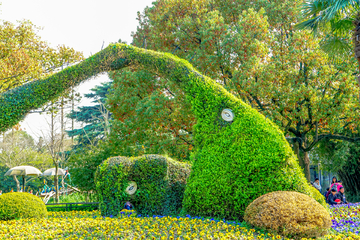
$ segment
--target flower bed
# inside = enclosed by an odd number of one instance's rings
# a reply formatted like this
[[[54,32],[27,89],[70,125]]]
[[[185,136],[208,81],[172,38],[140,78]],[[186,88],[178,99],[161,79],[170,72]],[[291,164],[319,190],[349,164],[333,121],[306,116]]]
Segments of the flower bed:
[[[353,233],[359,235],[360,235],[360,203],[355,203],[357,204],[340,205],[336,206],[331,206],[330,208],[332,213],[331,215],[333,224],[332,227],[336,232],[341,233]]]
[[[140,216],[133,212],[124,210],[118,217],[102,217],[98,211],[87,212],[83,211],[61,212],[50,212],[48,218],[44,219],[26,219],[6,221],[0,221],[0,239],[106,239],[283,239],[283,237],[257,231],[237,222],[227,221],[223,221],[186,216],[187,217]],[[334,233],[326,236],[321,239],[336,239],[343,240],[360,239],[356,232],[359,231],[359,226],[360,204],[352,204],[348,206],[346,205],[331,207],[333,223]]]

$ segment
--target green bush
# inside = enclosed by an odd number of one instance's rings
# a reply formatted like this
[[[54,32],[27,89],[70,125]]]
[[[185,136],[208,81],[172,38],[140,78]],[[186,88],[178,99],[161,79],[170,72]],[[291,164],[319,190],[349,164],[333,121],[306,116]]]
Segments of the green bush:
[[[130,201],[134,206],[136,210],[139,214],[160,215],[167,215],[180,213],[186,180],[190,173],[190,165],[183,163],[158,155],[143,155],[145,156],[131,158],[123,157],[112,157],[102,163],[98,168],[95,179],[96,186],[100,202],[100,208],[102,215],[107,216],[112,215],[116,216],[123,208],[126,201]],[[138,188],[134,195],[130,195],[125,191],[130,181],[136,182]]]
[[[0,220],[6,220],[26,218],[42,218],[47,216],[47,212],[46,207],[42,200],[38,197],[28,193],[14,192],[12,193],[7,193],[0,195]]]

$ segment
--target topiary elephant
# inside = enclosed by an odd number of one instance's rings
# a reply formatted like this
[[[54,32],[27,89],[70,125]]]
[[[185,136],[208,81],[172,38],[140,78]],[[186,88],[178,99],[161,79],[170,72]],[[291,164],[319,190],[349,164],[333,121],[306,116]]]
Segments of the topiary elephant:
[[[182,205],[182,201],[187,178],[190,174],[190,165],[186,163],[176,161],[160,155],[145,155],[138,157],[112,157],[104,161],[97,169],[95,177],[95,181],[97,192],[99,193],[101,214],[105,216],[116,215],[123,209],[126,201],[130,201],[135,207],[137,213],[144,215],[175,215],[180,213]]]
[[[272,122],[257,111],[234,96],[213,80],[199,73],[190,63],[171,54],[142,49],[122,44],[111,44],[105,49],[76,65],[67,68],[45,79],[29,83],[0,95],[0,132],[21,121],[29,110],[38,108],[47,102],[59,96],[61,92],[99,73],[123,68],[132,65],[139,65],[173,81],[185,92],[187,99],[192,104],[192,110],[197,118],[197,122],[193,129],[195,146],[192,171],[188,180],[183,201],[184,210],[189,214],[201,216],[209,216],[232,219],[242,219],[246,206],[256,198],[268,192],[283,190],[296,191],[309,195],[325,206],[325,201],[321,194],[308,184],[293,152],[280,129]]]

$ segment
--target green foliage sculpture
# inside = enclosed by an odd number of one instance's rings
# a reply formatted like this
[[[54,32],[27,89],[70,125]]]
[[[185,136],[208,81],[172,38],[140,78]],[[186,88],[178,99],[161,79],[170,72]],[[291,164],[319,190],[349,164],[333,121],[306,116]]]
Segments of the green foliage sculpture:
[[[191,103],[193,112],[197,118],[197,122],[193,129],[195,148],[193,155],[194,162],[191,174],[188,180],[183,203],[184,211],[194,215],[241,219],[248,204],[258,197],[268,192],[292,190],[309,195],[325,206],[325,200],[320,193],[312,191],[303,174],[290,147],[283,134],[275,124],[255,110],[234,96],[213,80],[199,73],[191,64],[186,61],[167,53],[161,53],[120,44],[111,44],[105,49],[78,64],[68,68],[43,80],[36,81],[22,86],[0,95],[0,132],[20,121],[29,110],[42,106],[46,102],[59,96],[62,91],[84,80],[101,72],[120,69],[130,65],[143,67],[175,82],[184,90],[187,100]],[[230,109],[234,116],[233,120],[225,121],[222,117],[223,109]]]
[[[178,214],[181,210],[184,191],[186,184],[186,180],[190,174],[190,165],[186,163],[182,163],[159,155],[144,155],[144,156],[132,158],[122,157],[112,157],[103,162],[98,168],[95,179],[97,191],[101,200],[100,209],[103,216],[116,215],[123,209],[126,201],[130,201],[135,207],[138,214],[161,215]],[[131,182],[136,183],[135,191],[129,194],[125,191]]]

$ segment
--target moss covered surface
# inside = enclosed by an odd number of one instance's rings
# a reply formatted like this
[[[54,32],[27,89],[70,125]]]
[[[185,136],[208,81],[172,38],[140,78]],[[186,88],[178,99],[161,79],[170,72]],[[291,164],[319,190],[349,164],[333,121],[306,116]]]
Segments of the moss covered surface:
[[[281,190],[289,190],[304,193],[312,197],[325,206],[325,201],[320,193],[312,191],[303,174],[289,145],[280,129],[268,119],[234,96],[213,80],[200,74],[186,61],[170,54],[141,49],[123,44],[113,44],[79,64],[68,68],[46,79],[34,82],[15,89],[0,96],[0,131],[8,128],[20,121],[29,110],[39,107],[48,101],[56,97],[65,89],[101,72],[119,69],[131,65],[138,65],[176,82],[185,93],[192,106],[193,111],[197,118],[197,123],[194,128],[195,148],[193,155],[194,162],[185,192],[183,204],[185,211],[194,215],[241,219],[248,204],[258,197],[266,193]],[[232,122],[225,122],[221,117],[221,111],[225,108],[230,108],[236,116]]]

